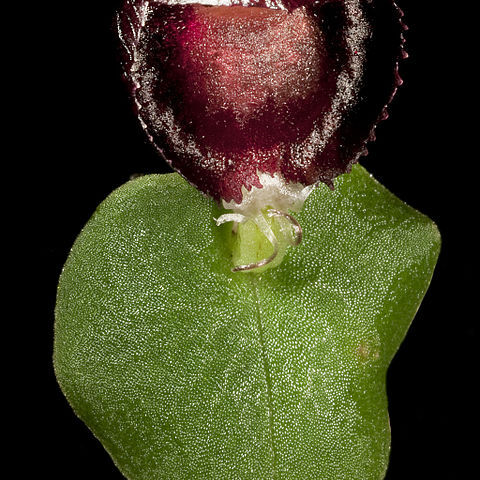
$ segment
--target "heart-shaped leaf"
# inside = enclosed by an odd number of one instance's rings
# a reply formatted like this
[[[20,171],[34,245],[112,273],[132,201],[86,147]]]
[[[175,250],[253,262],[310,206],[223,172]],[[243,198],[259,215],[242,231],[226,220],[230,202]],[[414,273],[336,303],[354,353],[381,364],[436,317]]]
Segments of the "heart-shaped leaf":
[[[223,212],[176,174],[146,176],[125,184],[102,203],[75,243],[60,279],[56,317],[54,363],[59,384],[75,411],[101,441],[123,474],[130,480],[190,479],[293,480],[320,479],[377,480],[383,477],[388,463],[390,436],[385,388],[386,369],[402,340],[428,286],[439,251],[440,237],[432,221],[400,201],[372,178],[361,166],[355,166],[351,173],[337,178],[334,192],[322,185],[311,194],[298,218],[304,230],[304,243],[288,252],[280,266],[260,274],[231,272],[231,226],[216,227],[213,219]]]

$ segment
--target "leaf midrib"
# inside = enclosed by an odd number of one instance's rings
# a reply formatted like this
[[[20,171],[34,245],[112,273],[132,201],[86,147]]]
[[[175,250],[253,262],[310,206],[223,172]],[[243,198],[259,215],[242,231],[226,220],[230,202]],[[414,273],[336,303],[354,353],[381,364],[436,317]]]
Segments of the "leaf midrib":
[[[258,292],[258,284],[259,280],[258,277],[252,275],[252,279],[251,282],[255,300],[257,327],[259,334],[259,340],[261,348],[262,363],[263,365],[267,390],[267,402],[269,426],[270,445],[272,456],[272,480],[278,479],[277,472],[277,456],[274,438],[274,417],[272,391],[272,382],[269,364],[267,357],[262,320],[260,298]]]

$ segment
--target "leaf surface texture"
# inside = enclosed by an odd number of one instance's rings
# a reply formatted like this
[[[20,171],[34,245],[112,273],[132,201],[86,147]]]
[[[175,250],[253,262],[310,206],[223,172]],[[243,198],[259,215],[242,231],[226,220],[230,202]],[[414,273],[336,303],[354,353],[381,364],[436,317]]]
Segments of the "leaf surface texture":
[[[337,178],[334,192],[322,185],[311,194],[298,218],[304,230],[304,243],[288,252],[281,266],[260,275],[230,272],[231,225],[216,227],[213,219],[223,212],[176,174],[144,176],[120,187],[102,203],[77,239],[60,278],[56,314],[54,364],[59,384],[75,411],[104,445],[123,474],[130,480],[190,479],[287,480],[377,480],[383,478],[388,462],[390,439],[385,383],[386,369],[405,335],[430,282],[440,246],[439,234],[432,221],[394,197],[359,165],[349,174]]]

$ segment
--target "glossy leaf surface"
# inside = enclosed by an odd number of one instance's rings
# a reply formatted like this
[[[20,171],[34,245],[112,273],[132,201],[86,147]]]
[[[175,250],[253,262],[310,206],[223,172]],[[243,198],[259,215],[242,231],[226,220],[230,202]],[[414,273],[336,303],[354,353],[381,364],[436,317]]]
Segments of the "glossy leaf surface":
[[[216,227],[213,218],[220,214],[217,207],[176,174],[137,178],[118,189],[99,207],[75,243],[61,277],[58,294],[54,360],[58,381],[75,411],[101,441],[123,473],[130,480],[191,479],[292,480],[323,479],[375,480],[382,479],[388,463],[390,439],[385,382],[386,369],[400,344],[428,286],[439,251],[440,237],[432,221],[400,201],[374,180],[361,166],[355,166],[351,174],[338,177],[334,192],[322,185],[311,194],[298,218],[304,228],[304,242],[287,253],[282,265],[260,275],[232,273],[228,248],[231,238],[231,226]]]

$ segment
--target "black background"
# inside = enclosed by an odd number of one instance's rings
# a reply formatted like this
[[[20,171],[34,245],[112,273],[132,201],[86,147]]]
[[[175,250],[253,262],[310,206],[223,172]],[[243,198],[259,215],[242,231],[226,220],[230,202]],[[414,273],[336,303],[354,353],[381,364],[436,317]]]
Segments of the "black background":
[[[465,218],[470,205],[464,163],[473,160],[466,155],[461,139],[465,118],[457,111],[459,80],[464,70],[458,48],[450,39],[447,26],[455,22],[449,11],[419,0],[398,0],[410,28],[406,35],[410,58],[402,63],[400,72],[405,82],[390,108],[390,119],[378,126],[376,142],[369,147],[370,155],[361,162],[382,183],[402,199],[434,220],[442,233],[443,248],[431,286],[404,343],[389,369],[388,386],[392,432],[392,454],[387,480],[462,479],[473,462],[473,423],[476,418],[474,390],[478,331],[475,320],[478,316],[468,311],[473,274],[473,259],[464,252],[475,253],[469,242],[475,232]],[[38,93],[34,132],[35,165],[29,169],[36,183],[31,202],[39,248],[34,251],[39,264],[33,280],[38,297],[35,307],[35,362],[41,387],[31,392],[29,447],[41,453],[35,463],[36,473],[50,479],[123,479],[102,447],[74,415],[56,384],[51,363],[56,285],[62,266],[77,235],[96,207],[112,190],[127,181],[132,174],[170,171],[147,142],[135,117],[121,77],[113,19],[120,0],[99,0],[95,2],[56,2],[43,9],[38,19],[41,48],[31,41],[27,54],[36,58],[32,81]],[[20,464],[20,473],[29,466]]]

